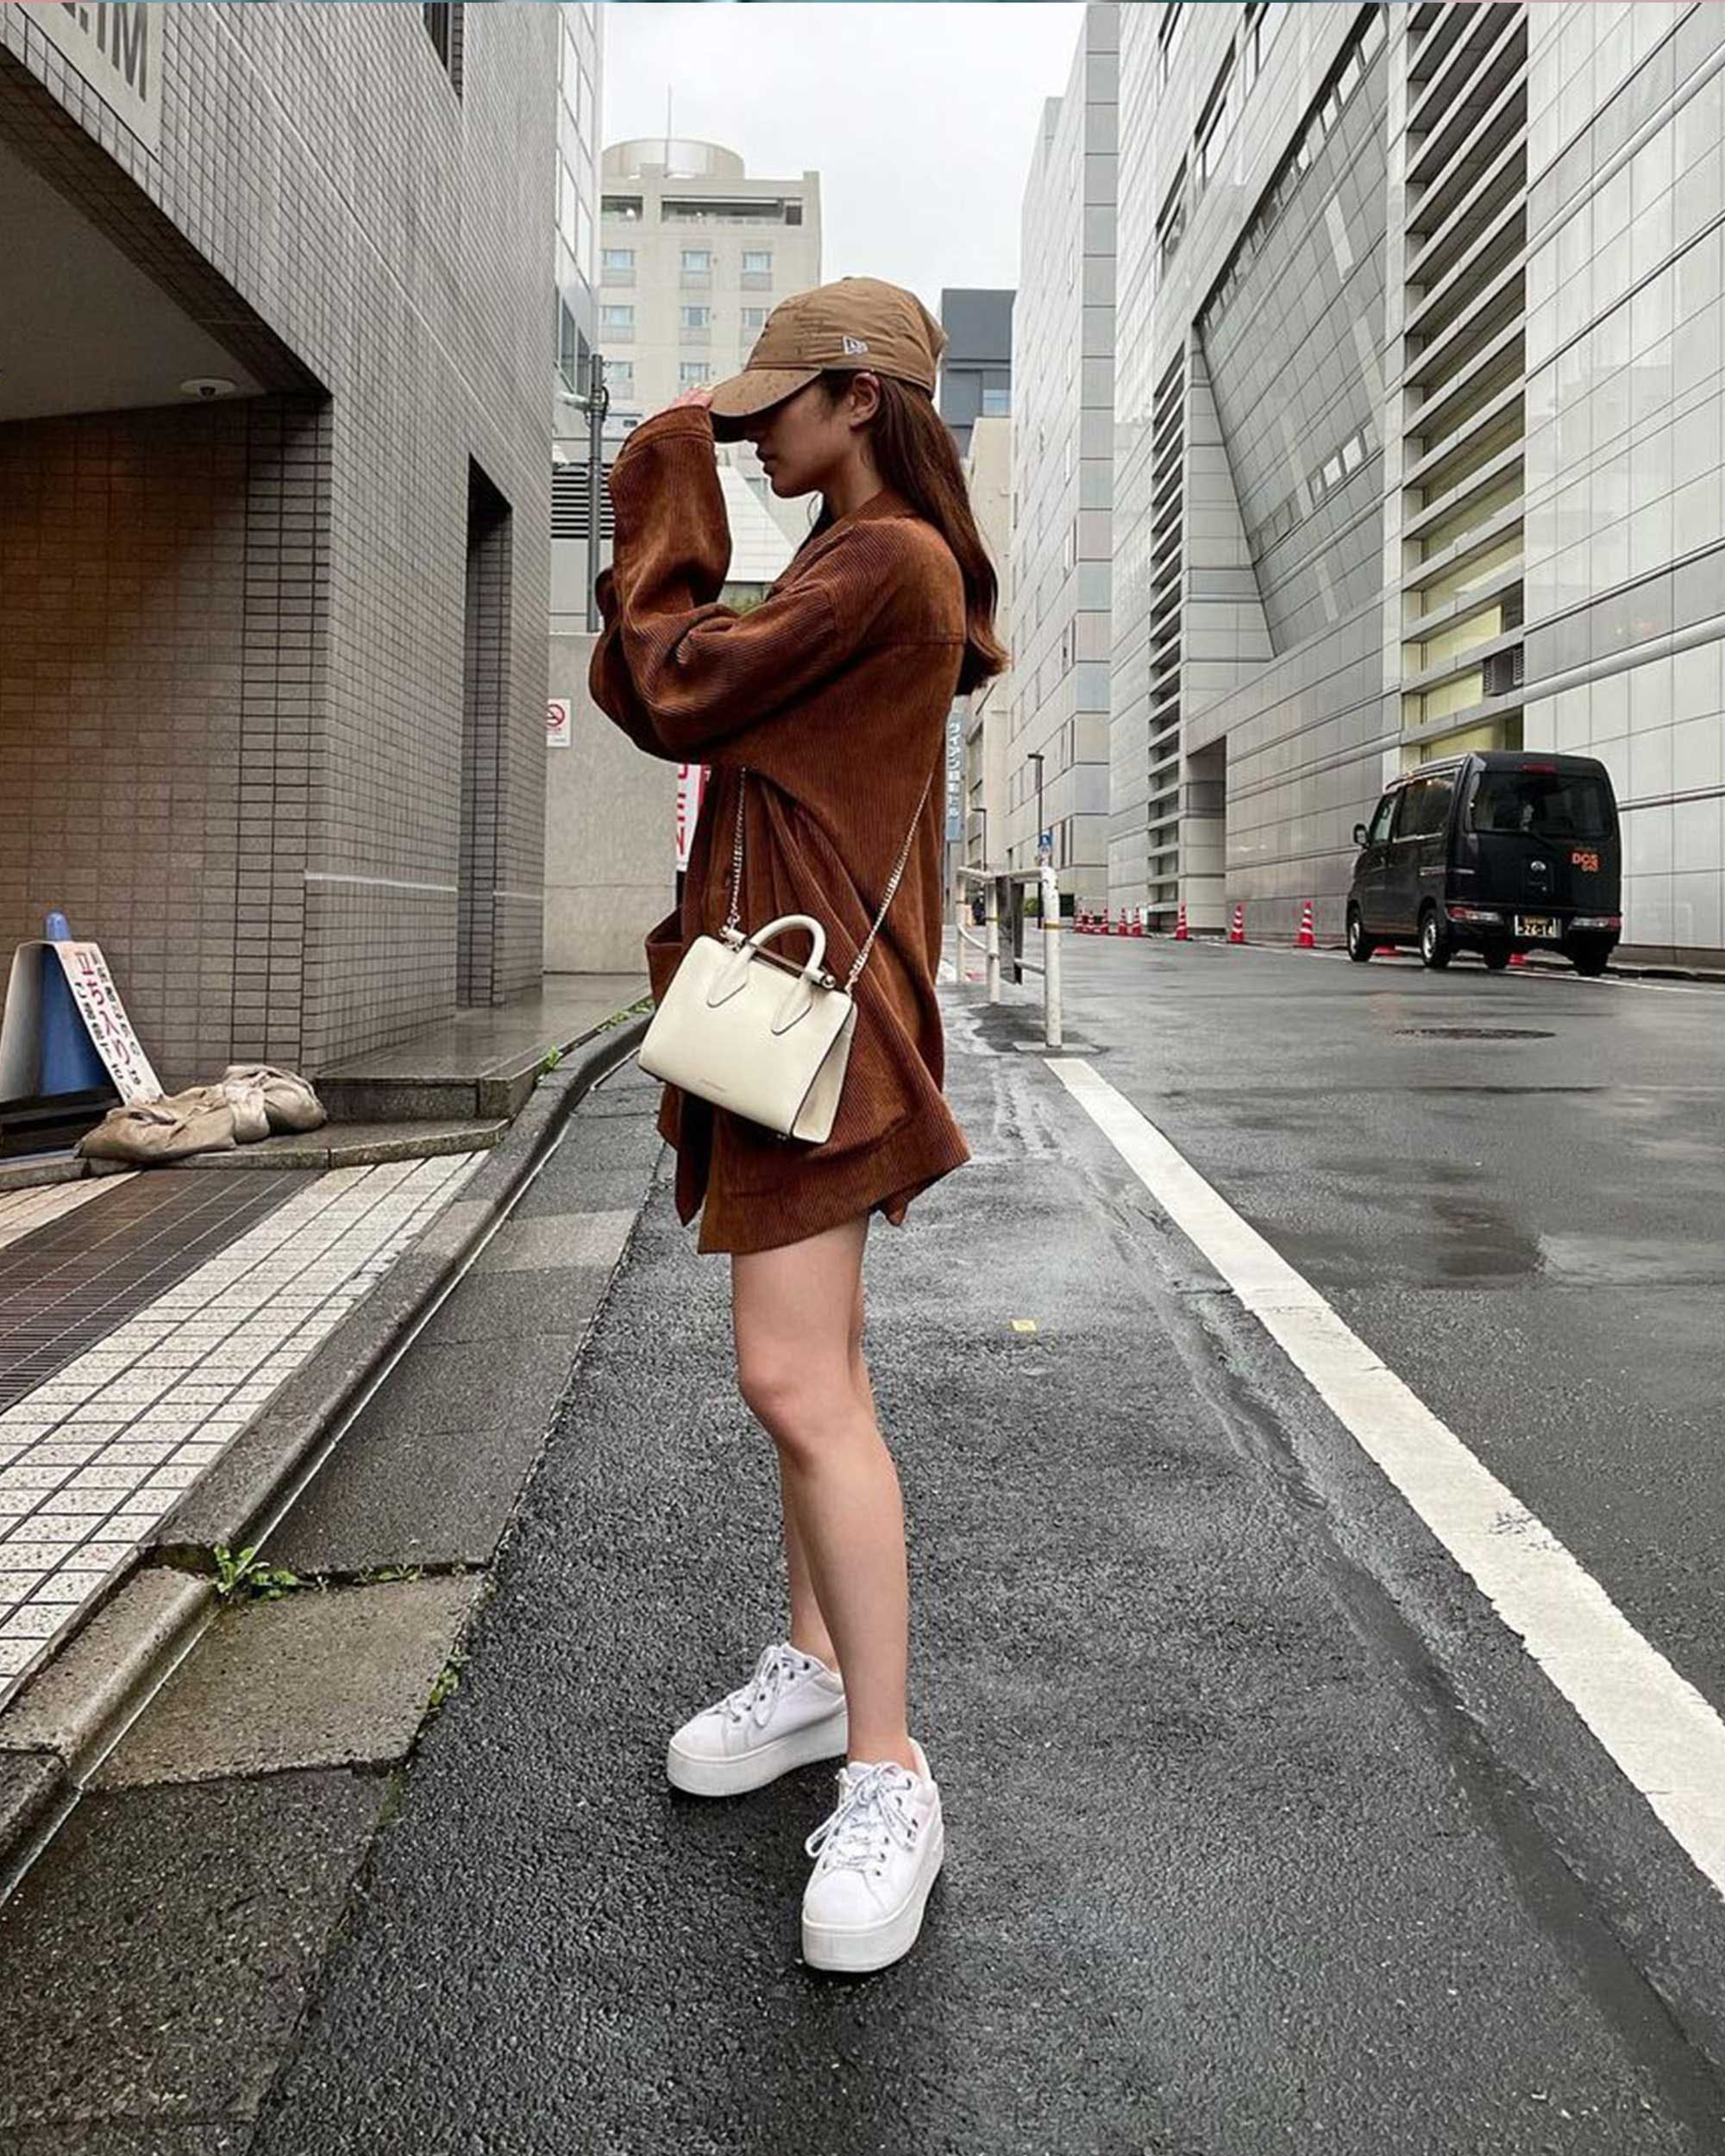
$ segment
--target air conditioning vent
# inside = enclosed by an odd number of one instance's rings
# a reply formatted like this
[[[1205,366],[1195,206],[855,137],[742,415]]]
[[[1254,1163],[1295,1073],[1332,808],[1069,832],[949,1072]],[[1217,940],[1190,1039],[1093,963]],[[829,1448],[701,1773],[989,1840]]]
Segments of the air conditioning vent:
[[[554,541],[586,541],[588,535],[588,469],[586,464],[553,467],[551,534]],[[612,538],[613,528],[612,510],[608,492],[601,490],[600,540]]]
[[[1522,686],[1524,676],[1524,648],[1519,645],[1490,655],[1484,661],[1483,670],[1484,685],[1487,695],[1498,696],[1510,693]]]

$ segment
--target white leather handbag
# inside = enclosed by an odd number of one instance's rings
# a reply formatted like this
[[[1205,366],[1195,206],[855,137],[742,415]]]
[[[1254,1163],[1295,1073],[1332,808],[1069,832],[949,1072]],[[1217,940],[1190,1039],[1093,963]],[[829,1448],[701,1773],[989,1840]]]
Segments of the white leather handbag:
[[[641,1069],[784,1137],[820,1142],[831,1134],[848,1062],[856,1013],[851,993],[899,883],[934,774],[931,772],[875,921],[842,987],[825,968],[825,930],[815,916],[786,913],[745,937],[738,926],[747,768],[740,770],[730,908],[720,937],[701,935],[690,942],[637,1050]],[[810,954],[801,965],[762,947],[791,928],[806,929],[812,938]]]

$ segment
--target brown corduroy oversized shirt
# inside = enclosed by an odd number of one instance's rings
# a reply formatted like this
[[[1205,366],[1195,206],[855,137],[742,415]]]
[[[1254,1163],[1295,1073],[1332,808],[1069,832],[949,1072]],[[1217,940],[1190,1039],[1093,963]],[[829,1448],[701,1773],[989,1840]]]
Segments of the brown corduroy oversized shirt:
[[[637,426],[618,455],[608,484],[616,517],[613,563],[598,586],[604,628],[591,660],[589,684],[595,702],[646,752],[670,761],[705,762],[712,768],[693,839],[681,906],[649,929],[644,947],[656,1005],[693,937],[718,933],[726,918],[740,768],[748,767],[741,924],[746,933],[787,912],[808,912],[826,929],[825,968],[842,981],[867,935],[932,770],[902,879],[854,990],[857,1018],[836,1120],[826,1141],[788,1139],[668,1083],[657,1128],[678,1150],[675,1205],[685,1225],[703,1207],[698,1250],[739,1252],[781,1247],[875,1208],[900,1225],[911,1198],[971,1156],[943,1094],[944,1037],[934,981],[941,950],[945,730],[966,635],[962,573],[943,536],[894,491],[882,491],[804,545],[760,605],[742,616],[718,604],[731,544],[706,410],[680,405]],[[800,962],[810,940],[801,930],[775,939],[771,949]]]

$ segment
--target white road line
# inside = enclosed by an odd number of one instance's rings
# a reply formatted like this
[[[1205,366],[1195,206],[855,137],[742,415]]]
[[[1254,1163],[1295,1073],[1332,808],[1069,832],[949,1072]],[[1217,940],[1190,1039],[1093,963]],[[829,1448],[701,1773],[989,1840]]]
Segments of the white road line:
[[[1339,1317],[1329,1303],[1242,1219],[1139,1111],[1082,1058],[1049,1056],[1048,1063],[1165,1211],[1229,1283],[1359,1444],[1478,1587],[1716,1891],[1725,1895],[1725,1726],[1709,1704],[1632,1625],[1573,1556]]]

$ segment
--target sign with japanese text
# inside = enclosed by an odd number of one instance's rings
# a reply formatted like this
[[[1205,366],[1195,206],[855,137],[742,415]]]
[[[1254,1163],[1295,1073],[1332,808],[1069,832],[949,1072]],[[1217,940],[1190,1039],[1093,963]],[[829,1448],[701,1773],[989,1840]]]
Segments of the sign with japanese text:
[[[15,951],[0,1032],[0,1099],[22,1099],[36,1094],[41,1062],[41,1012],[43,964],[59,962],[91,1041],[124,1103],[158,1099],[163,1089],[133,1030],[98,944],[88,942],[38,941],[22,944]]]
[[[687,869],[693,837],[709,775],[706,766],[685,762],[678,767],[675,814],[676,868],[680,871]]]

